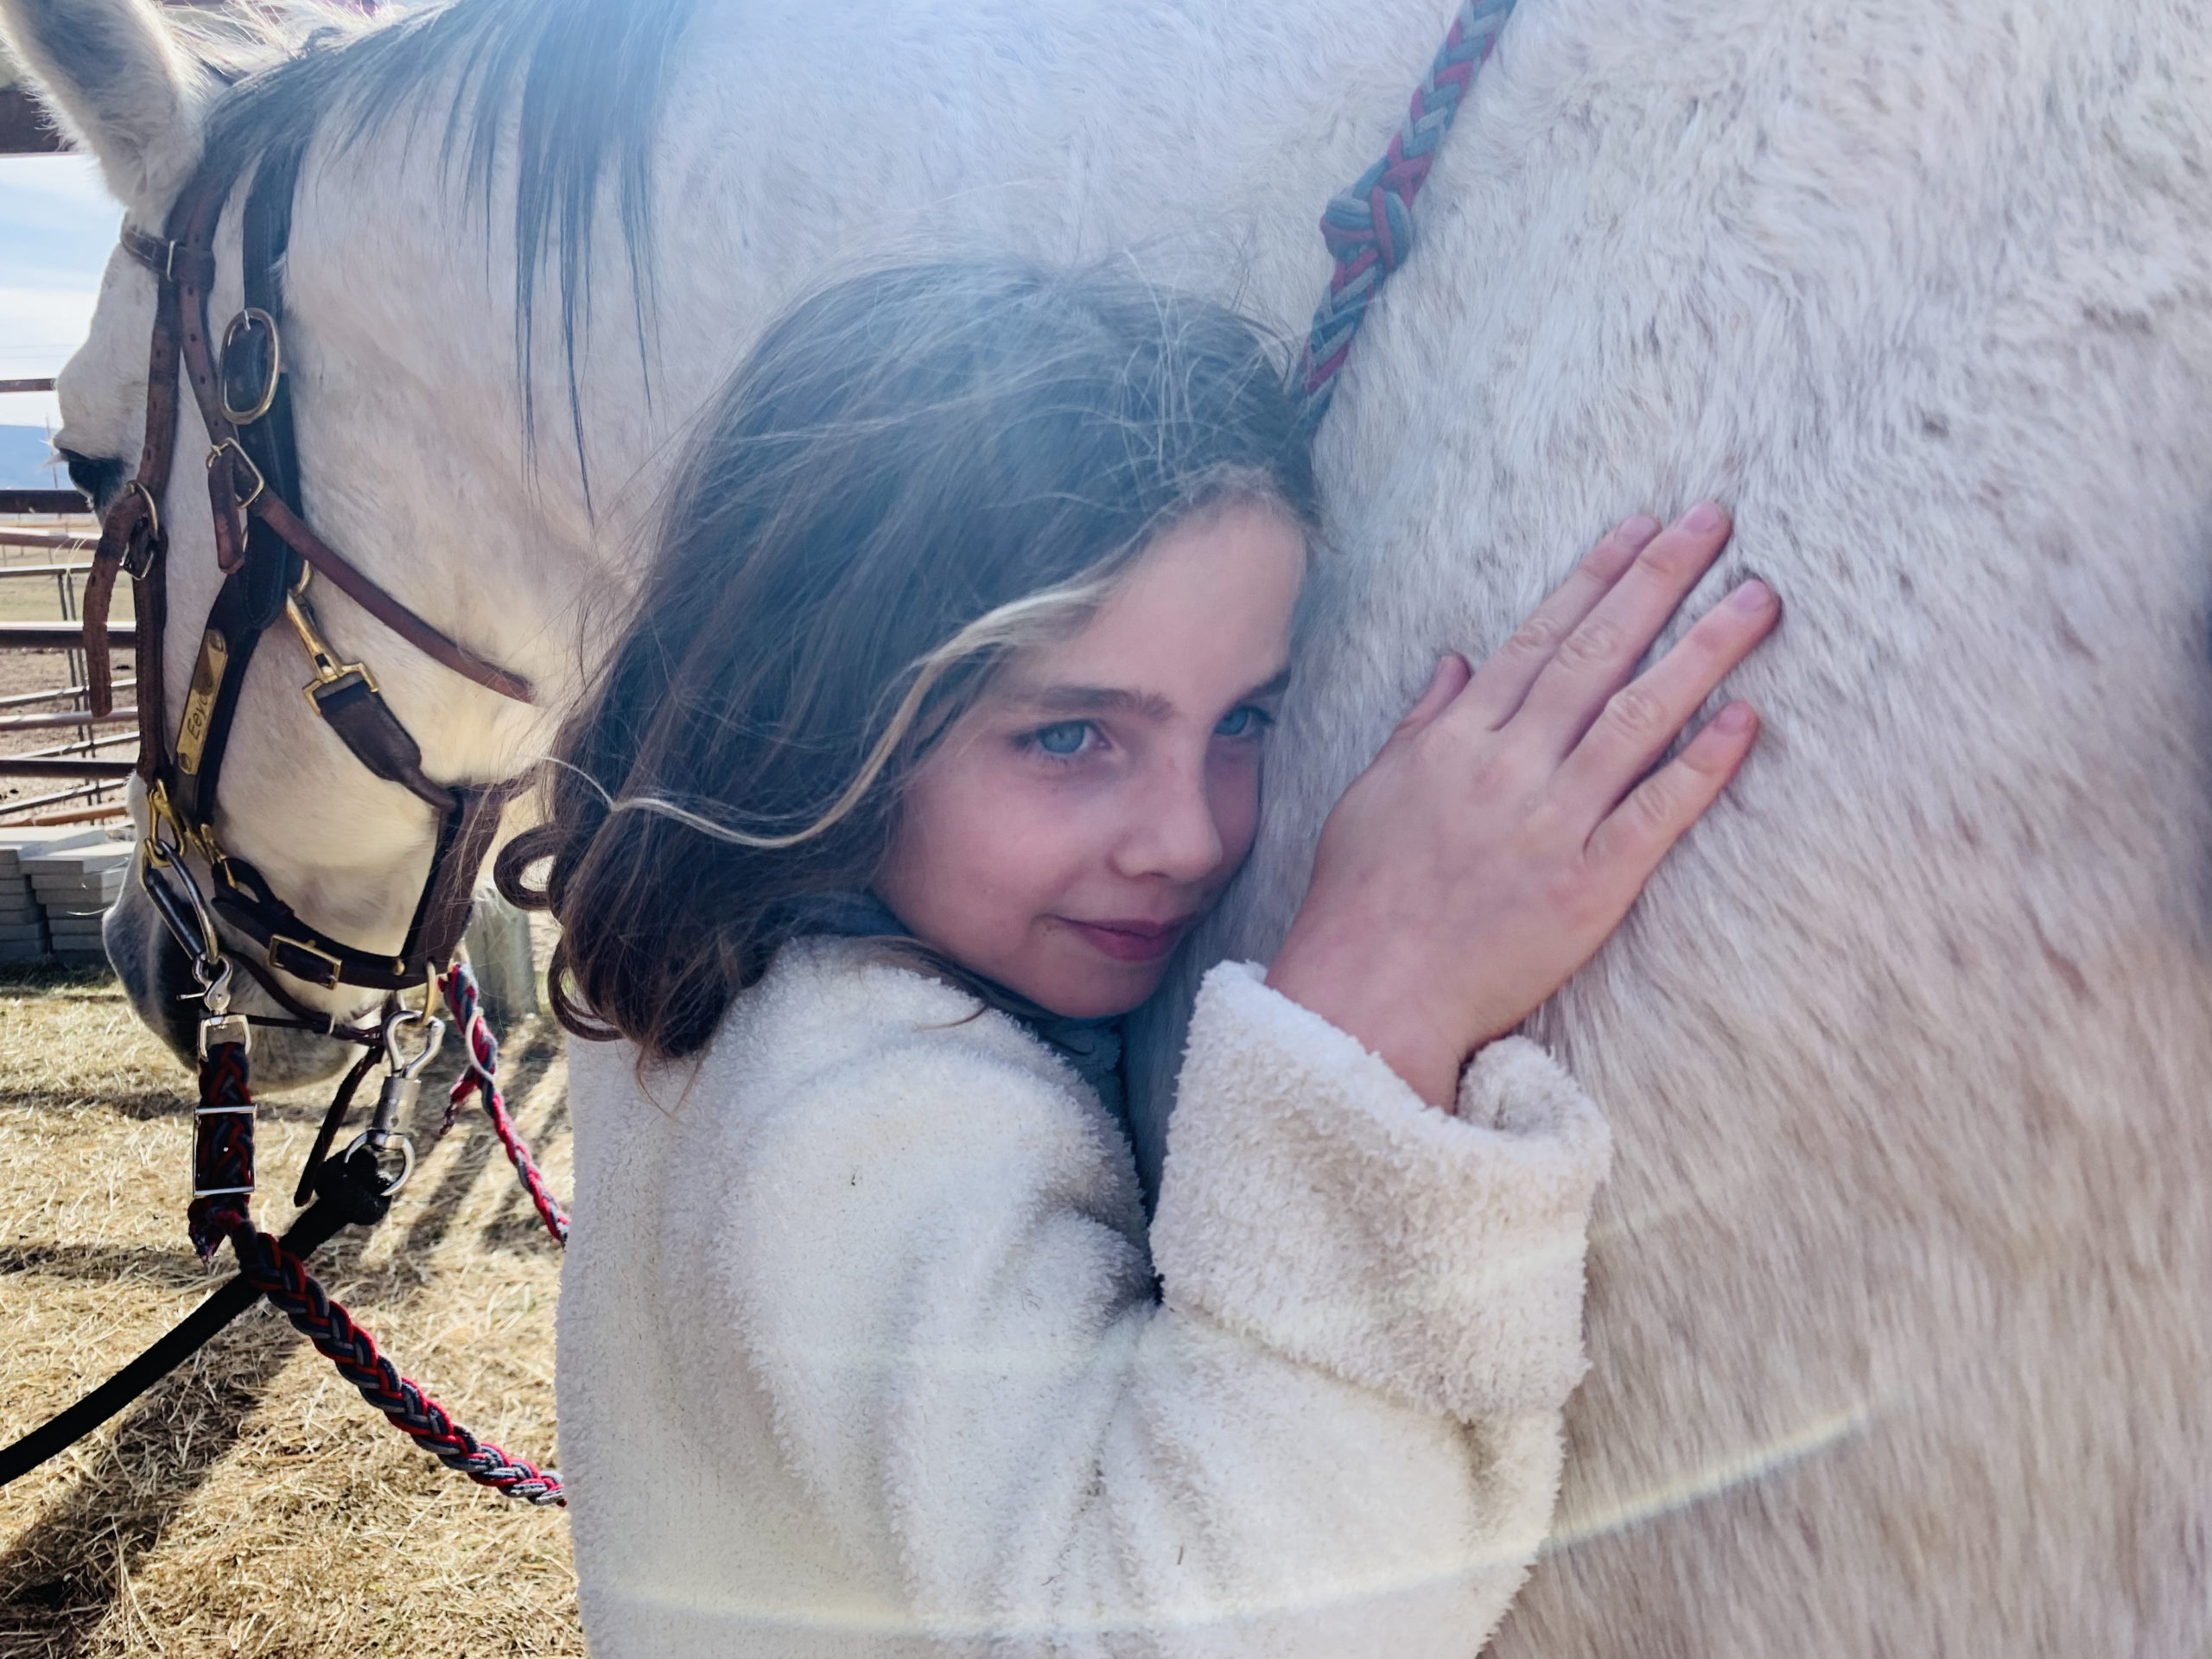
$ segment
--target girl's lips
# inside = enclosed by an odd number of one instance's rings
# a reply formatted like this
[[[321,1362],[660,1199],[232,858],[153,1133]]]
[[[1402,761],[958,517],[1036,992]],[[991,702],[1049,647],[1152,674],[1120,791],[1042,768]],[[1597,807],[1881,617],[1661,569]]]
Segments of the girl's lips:
[[[1138,921],[1084,922],[1068,918],[1059,918],[1070,931],[1106,956],[1120,961],[1139,963],[1158,960],[1172,951],[1189,925],[1190,918],[1166,924],[1153,924]]]

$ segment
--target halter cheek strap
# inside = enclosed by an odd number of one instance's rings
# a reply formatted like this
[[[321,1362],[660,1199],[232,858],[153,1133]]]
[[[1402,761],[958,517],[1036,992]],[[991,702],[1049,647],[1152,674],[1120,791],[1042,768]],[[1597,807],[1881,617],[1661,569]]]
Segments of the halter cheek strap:
[[[172,210],[165,238],[125,229],[123,246],[156,276],[145,437],[137,474],[107,512],[85,597],[87,679],[95,711],[111,708],[112,678],[106,622],[118,571],[133,575],[140,620],[140,773],[149,789],[152,842],[200,851],[211,868],[213,907],[263,949],[268,967],[326,989],[343,984],[389,991],[411,986],[453,959],[469,913],[474,880],[520,779],[485,785],[441,785],[424,772],[420,747],[390,708],[365,663],[343,661],[322,635],[306,588],[315,572],[434,660],[506,697],[531,702],[529,682],[474,655],[370,580],[308,527],[299,511],[300,481],[289,378],[282,370],[282,274],[302,149],[273,149],[257,164],[241,214],[245,308],[216,351],[207,321],[214,231],[236,175],[210,168]],[[264,635],[281,615],[298,634],[315,672],[302,693],[317,715],[367,771],[409,790],[438,815],[431,867],[398,953],[368,952],[305,924],[251,865],[223,852],[212,829],[220,775],[246,671]],[[203,626],[174,744],[166,733],[162,664],[166,619],[166,534],[162,518],[177,436],[180,377],[189,385],[211,442],[206,465],[218,566],[225,575]]]

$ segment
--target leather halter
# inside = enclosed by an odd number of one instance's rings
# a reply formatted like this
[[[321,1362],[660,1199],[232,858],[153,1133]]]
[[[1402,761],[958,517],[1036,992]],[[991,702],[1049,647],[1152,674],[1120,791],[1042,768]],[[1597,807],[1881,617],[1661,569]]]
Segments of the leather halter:
[[[122,246],[157,279],[144,441],[137,474],[107,512],[84,597],[87,683],[93,713],[110,712],[113,690],[107,620],[117,571],[132,575],[138,621],[139,774],[146,785],[149,817],[141,878],[188,951],[201,954],[158,881],[188,848],[206,858],[213,874],[213,907],[264,950],[266,966],[327,990],[341,984],[390,992],[418,983],[451,961],[468,918],[474,877],[520,778],[484,785],[442,785],[424,774],[420,748],[388,706],[365,664],[343,661],[321,633],[306,588],[315,572],[416,649],[476,683],[521,702],[534,700],[529,682],[471,652],[363,574],[308,527],[302,512],[289,381],[280,363],[283,298],[278,268],[287,249],[301,147],[268,152],[257,165],[242,216],[245,308],[226,330],[219,355],[211,345],[207,308],[215,274],[213,237],[238,168],[206,164],[174,207],[160,238],[125,227]],[[213,829],[217,785],[245,674],[264,631],[285,616],[304,645],[315,676],[302,690],[313,709],[372,774],[405,787],[437,813],[433,862],[398,954],[366,951],[306,925],[248,862],[224,852]],[[163,669],[168,539],[162,519],[177,436],[180,364],[208,434],[207,479],[218,563],[225,576],[207,616],[176,738],[168,736]],[[329,1023],[283,991],[260,963],[246,960],[256,978],[295,1014]]]

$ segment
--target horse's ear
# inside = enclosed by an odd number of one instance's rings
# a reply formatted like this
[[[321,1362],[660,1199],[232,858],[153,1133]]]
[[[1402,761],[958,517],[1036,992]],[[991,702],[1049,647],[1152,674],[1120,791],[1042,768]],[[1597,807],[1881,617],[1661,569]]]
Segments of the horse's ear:
[[[63,131],[95,156],[111,191],[140,218],[157,221],[195,167],[200,152],[203,105],[214,83],[206,71],[181,48],[147,0],[0,0],[0,39],[29,73],[32,88]]]

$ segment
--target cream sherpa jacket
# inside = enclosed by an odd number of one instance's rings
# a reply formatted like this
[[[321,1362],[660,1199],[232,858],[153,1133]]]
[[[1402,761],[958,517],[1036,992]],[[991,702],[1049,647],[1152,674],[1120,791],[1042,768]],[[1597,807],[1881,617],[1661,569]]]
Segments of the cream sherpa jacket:
[[[1545,1535],[1560,1471],[1561,1408],[1579,1376],[1585,1216],[1610,1151],[1597,1111],[1538,1046],[1515,1038],[1489,1046],[1465,1071],[1456,1118],[1427,1108],[1378,1058],[1236,963],[1215,969],[1198,998],[1149,1239],[1130,1145],[1095,1092],[1016,1021],[846,940],[789,944],[695,1063],[636,1074],[629,1045],[576,1043],[570,1051],[578,1188],[558,1320],[557,1397],[584,1626],[594,1659],[946,1659],[946,1656],[1173,1656],[1175,1659],[1471,1659],[1498,1619]]]

